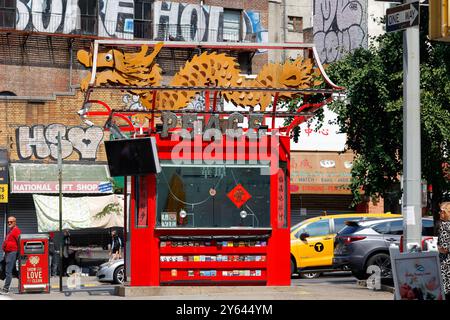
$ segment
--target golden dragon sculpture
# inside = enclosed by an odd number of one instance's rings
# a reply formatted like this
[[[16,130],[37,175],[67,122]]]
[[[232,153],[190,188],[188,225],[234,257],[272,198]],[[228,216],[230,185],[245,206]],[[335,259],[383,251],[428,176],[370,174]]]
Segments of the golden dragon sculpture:
[[[320,71],[315,68],[312,59],[298,58],[294,61],[288,61],[283,64],[271,63],[264,65],[255,79],[248,79],[240,74],[239,66],[235,58],[223,54],[205,52],[189,60],[172,79],[169,85],[174,86],[192,87],[196,86],[227,87],[238,87],[244,90],[220,91],[225,101],[230,102],[237,106],[246,107],[255,107],[259,105],[262,112],[271,104],[274,92],[254,91],[245,91],[245,88],[285,88],[302,89],[315,87],[323,82],[319,79]],[[95,86],[100,86],[104,84],[114,85],[135,86],[137,89],[129,90],[131,94],[139,95],[141,104],[150,110],[153,104],[153,93],[149,90],[138,90],[142,86],[160,86],[162,78],[160,68],[155,59],[164,44],[159,42],[149,54],[147,45],[142,46],[140,52],[134,53],[126,53],[116,49],[98,53]],[[198,92],[191,90],[158,90],[156,95],[155,110],[176,110],[185,108]],[[78,50],[77,59],[87,68],[91,68],[93,64],[93,58],[92,53],[85,50]],[[81,82],[81,90],[85,91],[88,87],[91,77],[90,73]],[[298,93],[280,92],[279,99],[291,98]]]

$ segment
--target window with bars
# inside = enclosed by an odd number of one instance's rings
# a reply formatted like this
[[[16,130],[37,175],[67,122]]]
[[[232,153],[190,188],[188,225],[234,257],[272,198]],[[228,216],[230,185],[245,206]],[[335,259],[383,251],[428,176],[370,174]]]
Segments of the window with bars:
[[[15,26],[15,18],[16,0],[0,0],[0,27],[3,28],[14,28]]]
[[[135,14],[134,19],[134,38],[152,39],[152,16],[151,18],[152,13],[151,9],[153,0],[136,0],[134,4],[134,10]]]
[[[224,9],[223,16],[223,41],[241,41],[241,20],[242,14],[240,10],[236,10]]]
[[[81,19],[81,30],[82,34],[88,34],[93,35],[97,34],[97,22],[98,18],[97,9],[97,0],[79,0],[78,3],[80,9]],[[106,20],[105,23],[109,23]]]
[[[303,32],[303,18],[301,17],[292,16],[288,16],[288,31],[293,32]]]

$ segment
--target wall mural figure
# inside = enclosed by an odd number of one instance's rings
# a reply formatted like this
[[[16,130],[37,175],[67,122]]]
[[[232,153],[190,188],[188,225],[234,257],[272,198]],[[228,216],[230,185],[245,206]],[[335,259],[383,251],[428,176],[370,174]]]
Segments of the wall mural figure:
[[[134,4],[133,0],[98,0],[98,13],[93,15],[85,16],[84,24],[82,24],[80,8],[78,4],[78,0],[17,0],[16,5],[17,11],[16,30],[34,31],[52,33],[77,34],[81,33],[86,34],[97,34],[102,37],[114,37],[128,39],[133,39],[133,34]],[[98,31],[96,26],[98,20]]]
[[[313,31],[315,44],[322,63],[330,63],[339,60],[347,53],[359,47],[367,48],[368,44],[368,25],[367,0],[315,0],[314,4]]]
[[[182,41],[203,41],[220,42],[226,39],[233,41],[238,41],[240,36],[238,31],[233,35],[231,30],[226,31],[224,27],[224,8],[222,7],[194,4],[180,3],[168,1],[155,1],[154,4],[153,18],[155,22],[154,27],[155,40],[161,40],[165,41],[169,40]],[[268,42],[268,31],[262,26],[260,12],[249,10],[244,10],[242,14],[242,35],[245,41],[252,42]]]
[[[134,0],[98,0],[98,7],[89,8],[90,12],[81,12],[78,0],[17,0],[16,5],[17,10],[16,23],[16,29],[19,30],[69,34],[90,34],[102,37],[112,37],[126,39],[134,39]],[[241,35],[246,42],[268,42],[268,32],[261,23],[261,17],[259,11],[246,10],[242,11],[242,30],[237,31],[233,35],[224,28],[224,8],[222,7],[193,4],[178,3],[167,1],[154,1],[152,13],[154,24],[154,39],[159,40],[197,41],[223,41],[227,38],[233,36],[231,41],[238,41]]]

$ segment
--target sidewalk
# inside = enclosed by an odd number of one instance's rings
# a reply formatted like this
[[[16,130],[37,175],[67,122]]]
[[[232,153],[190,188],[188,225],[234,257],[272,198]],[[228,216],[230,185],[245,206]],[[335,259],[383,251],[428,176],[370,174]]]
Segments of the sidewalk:
[[[66,285],[67,278],[63,278],[63,286],[65,293],[59,292],[59,278],[54,276],[51,280],[51,294],[41,293],[17,294],[17,279],[13,279],[12,292],[9,296],[0,296],[4,299],[21,300],[393,300],[393,294],[389,292],[374,291],[361,287],[357,283],[339,284],[340,285],[309,283],[294,283],[288,287],[265,287],[243,286],[235,287],[228,286],[218,287],[198,286],[186,287],[146,287],[134,288],[98,283],[95,277],[81,277],[81,290],[67,290]],[[131,294],[119,296],[120,291],[135,292]]]

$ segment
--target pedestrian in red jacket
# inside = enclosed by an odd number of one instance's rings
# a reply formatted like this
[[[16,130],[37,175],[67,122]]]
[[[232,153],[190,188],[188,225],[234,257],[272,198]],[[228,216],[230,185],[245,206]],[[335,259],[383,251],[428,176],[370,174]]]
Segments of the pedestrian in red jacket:
[[[8,226],[9,230],[3,243],[2,248],[4,252],[5,268],[5,272],[6,276],[3,289],[0,293],[3,294],[8,294],[10,285],[12,278],[12,272],[15,265],[17,256],[19,249],[19,237],[21,233],[20,229],[16,226],[16,218],[11,215],[8,219]]]

